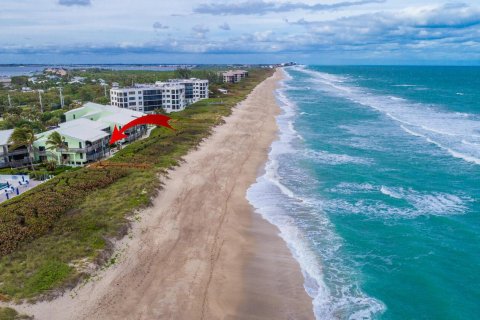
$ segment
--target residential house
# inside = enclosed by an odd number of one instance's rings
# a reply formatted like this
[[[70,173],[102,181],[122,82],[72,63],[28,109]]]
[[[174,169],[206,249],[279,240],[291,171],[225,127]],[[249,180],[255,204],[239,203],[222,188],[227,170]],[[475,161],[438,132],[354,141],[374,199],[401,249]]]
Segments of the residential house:
[[[68,122],[78,119],[87,119],[93,121],[100,122],[108,125],[107,132],[109,133],[113,132],[115,125],[119,130],[128,123],[137,118],[144,116],[146,114],[132,110],[117,107],[108,105],[103,105],[90,102],[79,108],[71,110],[65,113],[65,121]],[[124,133],[129,137],[120,141],[120,143],[130,142],[136,140],[145,134],[147,130],[146,124],[129,129]]]
[[[82,118],[63,123],[57,128],[36,135],[37,139],[34,143],[35,157],[35,161],[41,161],[54,160],[64,164],[75,166],[80,166],[90,162],[98,160],[108,154],[109,150],[109,143],[110,136],[108,124]],[[47,144],[49,137],[54,132],[58,132],[64,140],[65,148],[59,149],[51,149],[52,146]]]

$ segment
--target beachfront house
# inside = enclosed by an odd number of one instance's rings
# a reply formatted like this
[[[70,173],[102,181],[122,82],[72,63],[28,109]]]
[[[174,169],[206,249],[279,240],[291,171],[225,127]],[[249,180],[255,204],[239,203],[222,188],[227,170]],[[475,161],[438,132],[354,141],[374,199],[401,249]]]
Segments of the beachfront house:
[[[65,121],[56,128],[36,135],[37,139],[34,144],[35,158],[36,161],[47,161],[54,160],[60,163],[75,166],[82,166],[90,162],[96,161],[110,154],[110,148],[109,144],[110,138],[115,126],[121,130],[123,126],[135,119],[144,115],[143,113],[121,108],[88,102],[79,108],[68,111],[64,115]],[[120,140],[119,143],[122,144],[136,140],[143,136],[147,131],[147,125],[139,125],[131,128],[125,131],[127,138]],[[64,143],[64,148],[56,148],[46,143],[53,132],[59,133]]]
[[[13,167],[19,167],[24,166],[29,164],[31,156],[26,146],[22,146],[13,150],[12,149],[9,140],[14,130],[10,129],[8,130],[0,130],[0,168]]]
[[[88,119],[82,118],[60,124],[59,127],[36,135],[37,139],[34,143],[35,157],[36,161],[45,161],[54,160],[61,164],[65,164],[75,166],[81,166],[89,162],[95,161],[103,157],[109,153],[109,145],[108,143],[110,138],[109,125],[105,123],[93,121]],[[58,132],[64,141],[65,146],[60,149],[52,149],[51,145],[47,144],[48,139],[53,132]]]
[[[90,102],[83,105],[82,107],[68,111],[64,114],[66,123],[79,119],[86,119],[108,125],[109,126],[105,129],[109,134],[113,132],[115,125],[119,130],[128,123],[137,118],[144,116],[145,114],[141,112],[113,106],[99,104]],[[130,142],[136,140],[147,133],[147,125],[141,125],[129,129],[124,132],[128,137],[119,141],[121,143]]]

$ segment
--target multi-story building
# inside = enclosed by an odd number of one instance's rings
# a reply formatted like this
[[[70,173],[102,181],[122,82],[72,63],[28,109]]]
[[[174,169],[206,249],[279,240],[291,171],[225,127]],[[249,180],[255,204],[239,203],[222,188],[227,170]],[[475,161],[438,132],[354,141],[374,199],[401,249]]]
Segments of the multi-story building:
[[[189,78],[191,79],[173,79],[169,80],[169,83],[181,84],[185,86],[185,97],[187,104],[191,104],[203,99],[209,99],[209,81],[204,79]],[[156,84],[160,85],[164,82],[156,82]]]
[[[35,156],[35,160],[40,161],[54,160],[62,164],[66,164],[76,166],[84,165],[88,162],[95,161],[105,156],[109,151],[109,146],[108,144],[110,136],[108,124],[81,118],[75,120],[63,123],[57,128],[36,135],[37,139],[34,143]],[[61,149],[52,149],[51,145],[47,144],[48,139],[53,132],[58,132],[64,141],[65,147]]]
[[[151,113],[156,109],[163,108],[167,113],[184,110],[186,106],[199,100],[208,98],[208,80],[194,79],[174,79],[167,82],[157,82],[153,85],[137,85],[133,87],[125,88],[111,88],[110,93],[111,105],[122,108],[126,108],[140,112]]]
[[[56,128],[36,135],[37,139],[34,144],[35,158],[38,161],[55,160],[61,163],[76,166],[84,165],[89,162],[95,161],[104,157],[110,152],[109,141],[115,125],[119,130],[125,125],[136,118],[143,116],[143,113],[138,112],[127,109],[92,103],[86,103],[83,107],[71,110],[65,113],[65,118],[66,122],[62,123]],[[147,130],[146,124],[140,126],[136,126],[125,131],[127,138],[120,140],[120,144],[136,140],[145,134]],[[54,132],[58,132],[64,140],[65,144],[65,148],[61,149],[52,149],[47,143],[48,137]]]
[[[242,70],[229,70],[229,71],[222,73],[223,81],[225,83],[237,83],[239,82],[247,77],[248,77],[248,71]]]

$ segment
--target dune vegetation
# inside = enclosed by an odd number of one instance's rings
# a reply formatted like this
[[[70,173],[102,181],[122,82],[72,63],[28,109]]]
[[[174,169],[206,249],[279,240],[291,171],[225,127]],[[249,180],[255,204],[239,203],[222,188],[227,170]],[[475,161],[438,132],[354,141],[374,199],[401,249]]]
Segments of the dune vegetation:
[[[179,164],[183,156],[209,135],[213,127],[222,123],[223,117],[228,116],[235,105],[246,97],[257,84],[272,74],[272,69],[250,70],[250,77],[240,83],[226,85],[230,93],[199,102],[180,112],[170,114],[175,131],[164,128],[155,128],[149,137],[131,144],[116,153],[109,161],[123,163],[144,163],[146,168],[112,167],[87,167],[77,170],[64,172],[42,185],[0,205],[0,299],[4,301],[53,297],[67,288],[74,286],[83,279],[87,279],[93,266],[104,266],[115,261],[112,257],[113,239],[122,237],[127,233],[129,224],[135,220],[134,212],[149,205],[153,196],[161,189],[160,175],[165,175],[169,169]]]

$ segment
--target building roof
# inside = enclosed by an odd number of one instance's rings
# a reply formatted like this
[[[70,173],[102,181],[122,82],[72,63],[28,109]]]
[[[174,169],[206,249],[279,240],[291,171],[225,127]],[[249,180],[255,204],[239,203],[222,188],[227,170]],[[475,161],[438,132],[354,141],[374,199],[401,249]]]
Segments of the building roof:
[[[104,116],[117,115],[119,114],[128,115],[134,118],[144,116],[144,114],[140,112],[124,108],[121,108],[109,105],[103,105],[95,103],[90,102],[83,104],[83,107],[71,110],[65,113],[66,115],[73,114],[79,114],[80,117],[88,117],[88,116],[100,114],[100,122]]]
[[[106,137],[110,135],[106,132],[101,130],[96,129],[92,130],[92,129],[87,130],[86,131],[84,127],[79,126],[76,126],[72,127],[55,129],[62,135],[69,136],[69,137],[80,140],[85,141],[96,141]]]
[[[47,139],[49,135],[55,131],[64,136],[84,141],[95,141],[108,136],[110,134],[101,130],[109,127],[109,125],[105,123],[97,121],[93,121],[83,118],[74,120],[63,123],[57,128],[38,134],[39,139]]]
[[[8,129],[10,130],[0,130],[0,145],[8,145],[8,141],[10,138],[10,137],[14,130],[12,129]]]
[[[105,129],[109,127],[109,125],[104,123],[105,122],[98,121],[94,121],[84,118],[81,118],[70,121],[59,124],[60,128],[64,128],[79,127],[83,127],[86,129],[96,129],[101,130]]]
[[[118,114],[107,115],[100,118],[100,122],[104,122],[109,123],[118,124],[122,126],[126,125],[129,122],[137,118],[137,117],[122,113],[118,113]]]

